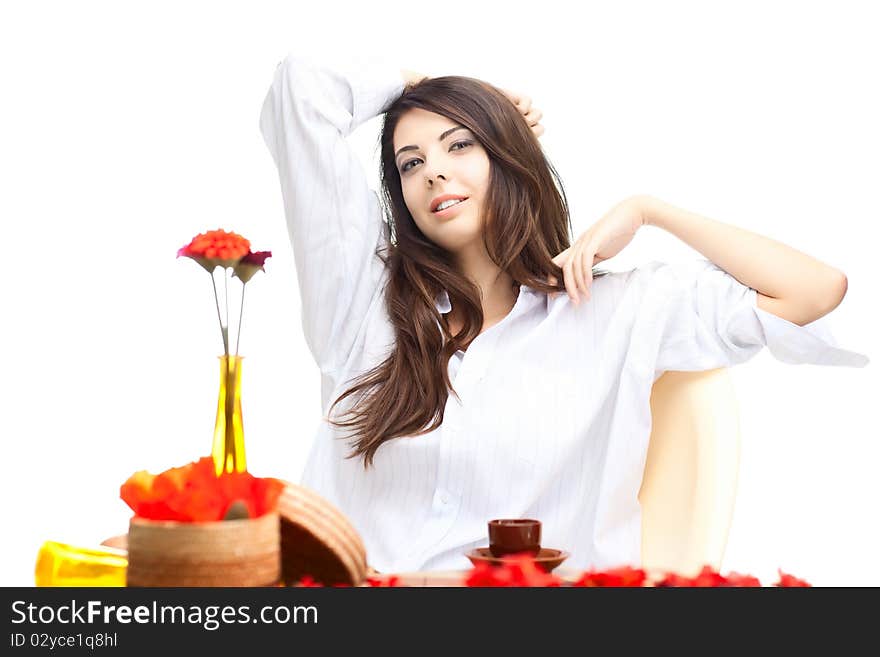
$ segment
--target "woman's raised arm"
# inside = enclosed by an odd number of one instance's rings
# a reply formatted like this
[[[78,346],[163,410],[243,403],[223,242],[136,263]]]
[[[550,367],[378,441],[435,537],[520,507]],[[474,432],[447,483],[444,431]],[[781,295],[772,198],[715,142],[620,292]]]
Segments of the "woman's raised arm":
[[[278,169],[288,229],[293,248],[302,306],[302,321],[306,342],[322,372],[332,371],[346,360],[381,279],[383,264],[375,252],[384,242],[382,214],[377,194],[369,186],[363,167],[345,138],[365,121],[382,113],[403,92],[406,81],[399,68],[345,70],[332,68],[291,53],[278,65],[260,114],[260,129]]]

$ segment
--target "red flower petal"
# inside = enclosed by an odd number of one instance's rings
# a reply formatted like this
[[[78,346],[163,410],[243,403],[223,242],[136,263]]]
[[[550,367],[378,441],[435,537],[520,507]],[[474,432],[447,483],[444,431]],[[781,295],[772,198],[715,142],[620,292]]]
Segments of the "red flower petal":
[[[159,520],[198,521],[215,521],[223,519],[231,504],[239,500],[246,506],[250,517],[258,517],[276,509],[277,503],[284,486],[282,481],[272,478],[256,478],[248,472],[215,475],[212,457],[208,456],[184,466],[169,469],[155,476],[143,471],[135,472],[120,488],[120,496],[132,509],[137,517]]]
[[[637,569],[627,566],[617,568],[605,571],[586,571],[581,576],[572,586],[581,587],[639,587],[643,586],[646,580],[646,572],[641,569]]]
[[[265,260],[272,256],[270,251],[261,251],[259,252],[250,252],[243,257],[239,261],[233,268],[233,274],[240,279],[243,283],[247,283],[258,271],[264,271],[264,266]]]
[[[393,575],[386,578],[376,577],[366,577],[367,584],[371,587],[400,587],[400,577]]]
[[[558,587],[562,585],[562,580],[544,570],[536,564],[533,557],[526,553],[518,555],[511,555],[508,561],[495,565],[479,562],[465,579],[465,585],[471,587]]]
[[[268,259],[272,255],[270,251],[261,251],[257,252],[250,252],[243,257],[240,262],[243,264],[252,265],[259,267],[263,267],[266,259]]]
[[[812,587],[812,585],[805,580],[801,579],[789,574],[785,573],[780,569],[778,568],[779,580],[773,585],[777,587]]]
[[[177,255],[192,258],[208,271],[212,272],[217,265],[232,267],[250,251],[250,242],[239,234],[222,230],[215,230],[199,234],[192,239],[190,243],[178,250]]]
[[[313,578],[309,575],[304,575],[298,582],[293,584],[293,586],[298,587],[325,587],[322,583],[318,582]]]
[[[761,587],[761,584],[758,578],[750,575],[741,574],[734,572],[728,574],[726,578],[727,582],[726,586],[735,587]]]

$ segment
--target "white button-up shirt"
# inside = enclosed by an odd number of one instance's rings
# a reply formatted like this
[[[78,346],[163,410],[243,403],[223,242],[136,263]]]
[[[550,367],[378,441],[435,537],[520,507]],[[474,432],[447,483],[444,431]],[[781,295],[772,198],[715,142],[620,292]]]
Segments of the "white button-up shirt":
[[[666,370],[696,371],[732,366],[750,359],[765,346],[781,362],[860,367],[868,363],[866,356],[838,348],[825,318],[801,327],[756,307],[756,292],[705,259],[676,265],[653,261],[630,271],[611,273],[593,280],[591,300],[576,307],[564,293],[554,298],[522,285],[512,311],[449,360],[450,379],[459,398],[450,392],[441,426],[428,434],[385,441],[376,452],[373,468],[365,471],[360,458],[348,459],[351,438],[325,421],[330,405],[359,376],[386,358],[395,337],[383,302],[387,271],[374,251],[384,245],[382,208],[346,138],[358,125],[384,111],[404,89],[398,71],[327,66],[290,54],[278,67],[261,111],[260,128],[279,171],[286,217],[296,262],[305,339],[321,371],[323,414],[301,481],[345,512],[366,543],[368,563],[381,572],[469,568],[466,551],[487,545],[487,520],[498,517],[533,517],[543,521],[542,545],[571,552],[566,566],[578,569],[640,564],[641,521],[638,497],[651,429],[650,398],[653,382]],[[445,291],[435,301],[442,314],[452,309]],[[346,411],[351,398],[336,407],[334,414]]]

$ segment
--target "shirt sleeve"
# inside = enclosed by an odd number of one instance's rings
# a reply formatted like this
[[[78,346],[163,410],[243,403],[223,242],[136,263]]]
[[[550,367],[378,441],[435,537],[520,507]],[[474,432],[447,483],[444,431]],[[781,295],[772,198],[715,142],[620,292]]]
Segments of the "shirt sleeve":
[[[292,244],[301,301],[302,324],[307,344],[322,372],[333,370],[346,360],[380,283],[384,266],[376,251],[387,243],[379,198],[368,183],[364,168],[346,139],[359,125],[383,112],[403,91],[405,83],[398,69],[359,65],[330,67],[292,52],[277,66],[260,114],[260,130],[278,170],[288,231]]]
[[[639,269],[637,277],[645,287],[637,322],[648,335],[656,336],[655,378],[665,371],[699,371],[736,365],[752,359],[765,345],[776,359],[784,363],[858,367],[868,365],[867,356],[840,348],[832,333],[827,315],[807,325],[800,326],[757,307],[757,291],[745,285],[710,261],[699,261],[671,264],[653,262]]]

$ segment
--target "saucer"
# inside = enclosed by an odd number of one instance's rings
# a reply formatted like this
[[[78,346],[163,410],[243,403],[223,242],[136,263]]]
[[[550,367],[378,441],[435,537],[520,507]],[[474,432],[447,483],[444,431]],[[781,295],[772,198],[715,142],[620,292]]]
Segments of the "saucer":
[[[569,553],[558,549],[541,548],[540,552],[533,559],[536,565],[540,566],[545,572],[550,572],[569,557]],[[499,557],[494,557],[488,547],[473,549],[465,554],[475,567],[479,563],[488,563],[494,565],[498,565],[515,561],[511,556]]]

